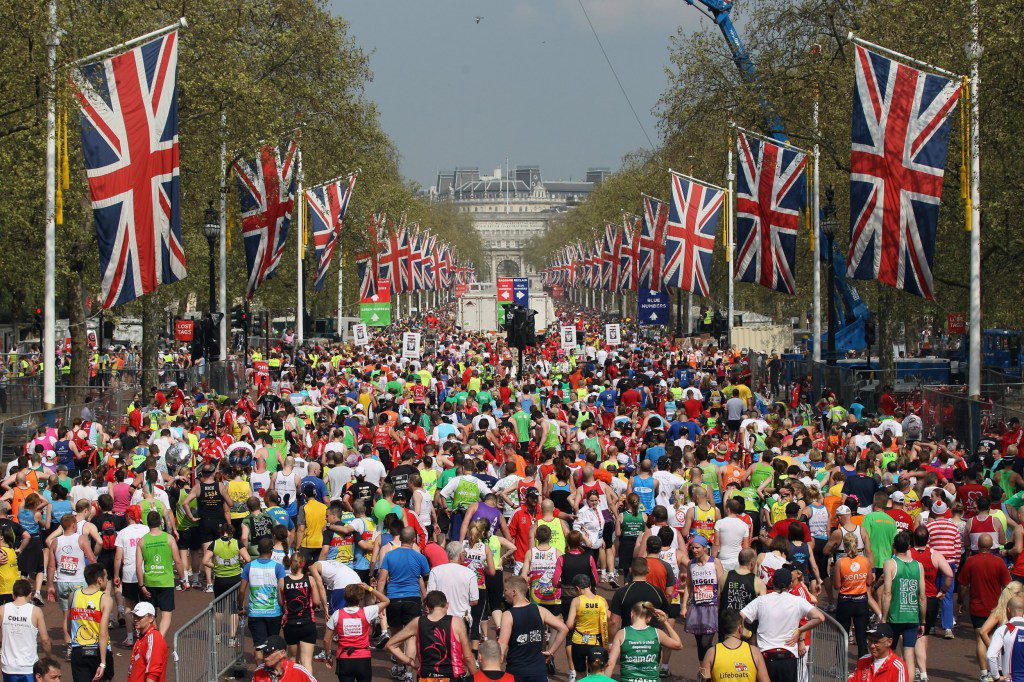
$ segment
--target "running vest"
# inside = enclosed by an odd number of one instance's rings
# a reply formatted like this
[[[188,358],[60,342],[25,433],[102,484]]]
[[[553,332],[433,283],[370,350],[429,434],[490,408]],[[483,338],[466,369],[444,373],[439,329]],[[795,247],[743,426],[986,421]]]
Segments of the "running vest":
[[[69,602],[69,610],[71,646],[76,647],[90,648],[98,651],[99,638],[102,615],[102,599],[104,592],[98,589],[89,595],[84,592],[85,588],[79,588],[74,591]],[[35,647],[31,650],[35,652]]]
[[[751,651],[749,642],[741,642],[735,649],[731,649],[721,643],[715,645],[715,657],[711,672],[711,681],[716,682],[757,682],[757,671]]]
[[[480,493],[479,486],[472,480],[468,477],[464,477],[459,480],[452,498],[455,510],[464,512],[472,504],[480,500]]]
[[[692,587],[691,602],[694,606],[711,605],[716,605],[718,600],[718,583],[715,563],[712,559],[702,564],[692,561],[689,568]]]
[[[466,671],[461,644],[454,634],[452,624],[452,616],[447,614],[435,622],[424,616],[419,618],[417,635],[420,660],[418,675],[420,680],[435,678],[456,680],[464,678]]]
[[[327,506],[316,500],[309,500],[303,507],[305,526],[305,532],[301,540],[300,546],[309,549],[320,549],[323,545],[323,532],[326,526],[326,518]]]
[[[807,522],[812,538],[816,540],[827,540],[828,536],[829,520],[829,513],[827,509],[824,505],[810,505],[811,513],[807,520]]]
[[[920,570],[918,562],[914,560],[906,561],[894,555],[892,559],[896,562],[896,570],[892,583],[892,598],[889,610],[888,619],[889,623],[918,623],[920,616],[919,604],[920,588]]]
[[[647,477],[635,476],[633,479],[633,492],[637,494],[640,499],[641,506],[641,511],[645,514],[650,514],[655,506],[654,501],[655,497],[654,490],[654,477]]]
[[[747,605],[756,598],[755,581],[756,577],[753,573],[741,574],[733,570],[726,574],[719,598],[719,612],[729,609],[740,611]]]
[[[78,532],[69,535],[61,535],[55,540],[56,572],[55,581],[63,583],[85,584],[84,573],[86,562],[86,556],[79,543],[81,536]]]
[[[227,539],[219,538],[213,542],[211,548],[214,562],[213,571],[214,578],[231,578],[241,575],[242,569],[239,556],[240,552],[238,541],[233,538]]]
[[[0,657],[5,675],[32,677],[34,664],[38,658],[37,651],[38,628],[31,622],[34,606],[31,602],[20,605],[9,603],[3,607],[2,636],[3,640]]]
[[[140,542],[141,550],[144,563],[143,579],[142,584],[147,587],[174,587],[174,563],[167,532],[161,532],[157,535],[147,533]]]
[[[621,682],[645,682],[659,679],[658,667],[660,655],[660,643],[657,629],[650,626],[640,629],[635,628],[630,625],[625,628],[625,633],[620,650],[620,661],[621,665],[620,676]]]
[[[537,526],[544,526],[549,528],[551,532],[550,545],[558,549],[560,553],[564,554],[566,547],[566,539],[563,531],[562,522],[559,518],[555,518],[550,521],[546,521],[542,519],[537,519]]]
[[[606,646],[608,641],[608,607],[606,599],[598,594],[591,598],[582,593],[579,598],[576,621],[570,635],[570,643],[575,645]]]
[[[555,604],[560,602],[561,592],[561,586],[555,584],[554,579],[557,566],[557,551],[553,546],[546,550],[541,550],[537,547],[533,547],[530,563],[529,581],[532,599],[537,603],[548,604]]]
[[[196,499],[198,500],[197,508],[198,516],[201,521],[217,521],[223,519],[223,506],[224,502],[220,492],[219,487],[216,482],[200,482],[200,490]]]
[[[477,583],[479,588],[485,588],[485,578],[487,563],[487,553],[492,550],[482,542],[478,542],[475,546],[470,547],[468,541],[464,540],[463,545],[465,548],[465,556],[464,565],[474,570],[477,576]],[[494,563],[497,566],[501,564]]]
[[[714,535],[716,522],[715,517],[716,508],[712,505],[706,510],[702,510],[697,504],[694,508],[693,522],[691,526],[691,535],[698,534],[704,536],[710,543]]]
[[[355,608],[353,613],[352,607],[346,607],[336,611],[337,619],[335,630],[338,637],[337,659],[367,659],[371,657],[369,645],[371,627],[362,608]]]

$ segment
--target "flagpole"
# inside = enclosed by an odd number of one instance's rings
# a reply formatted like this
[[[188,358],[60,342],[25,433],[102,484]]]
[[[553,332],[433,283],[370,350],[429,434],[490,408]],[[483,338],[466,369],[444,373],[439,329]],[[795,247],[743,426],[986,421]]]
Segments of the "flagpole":
[[[728,142],[727,167],[727,183],[726,200],[727,204],[726,239],[726,255],[728,267],[727,339],[726,346],[731,348],[733,335],[734,313],[734,272],[735,266],[733,256],[733,247],[735,214],[733,200],[734,184],[735,180],[733,138],[730,133]]]
[[[56,311],[55,288],[56,220],[56,88],[56,70],[57,52],[60,36],[57,20],[57,0],[48,0],[49,32],[47,42],[47,111],[46,128],[45,217],[45,266],[43,348],[43,402],[46,407],[53,407],[56,402],[56,372],[55,321]]]
[[[296,311],[295,350],[302,346],[304,339],[304,318],[303,273],[303,251],[304,207],[302,156],[301,147],[297,152],[298,191],[296,199],[298,212],[297,223],[297,274]]]
[[[113,53],[124,51],[136,45],[169,33],[180,28],[186,28],[188,24],[185,17],[181,17],[177,22],[122,43],[99,51],[74,61],[71,65],[75,66],[92,62]],[[53,12],[55,13],[55,5],[53,5]]]
[[[813,317],[812,321],[813,361],[817,364],[821,362],[821,273],[820,214],[820,187],[819,172],[820,150],[818,141],[820,137],[819,120],[819,97],[816,92],[813,109],[813,119],[815,142],[813,149],[813,193],[812,197],[813,229],[812,237],[813,255]]]
[[[979,9],[978,0],[970,0],[972,40],[969,49],[970,64],[971,134],[971,185],[970,189],[971,207],[969,322],[968,397],[981,397],[981,331],[982,327],[981,288],[981,243],[980,174],[980,113],[979,104],[980,74],[979,66],[983,48],[980,42]]]
[[[336,332],[340,339],[343,334],[343,283],[344,261],[344,255],[341,244],[339,239],[338,247],[339,253],[338,282],[337,305],[337,327]]]
[[[228,314],[227,306],[227,172],[226,115],[222,110],[221,115],[220,184],[219,274],[218,308],[223,316],[219,328],[220,361],[226,362],[228,357],[228,329],[231,323],[231,318]]]

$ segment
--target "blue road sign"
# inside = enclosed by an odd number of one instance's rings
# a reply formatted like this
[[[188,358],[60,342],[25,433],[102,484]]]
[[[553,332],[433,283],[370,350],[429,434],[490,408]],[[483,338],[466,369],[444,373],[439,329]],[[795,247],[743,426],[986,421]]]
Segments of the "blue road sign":
[[[646,290],[639,290],[638,295],[638,320],[641,325],[651,326],[670,325],[670,305],[668,293]]]
[[[527,306],[529,305],[529,282],[528,278],[513,278],[513,303],[520,305]]]

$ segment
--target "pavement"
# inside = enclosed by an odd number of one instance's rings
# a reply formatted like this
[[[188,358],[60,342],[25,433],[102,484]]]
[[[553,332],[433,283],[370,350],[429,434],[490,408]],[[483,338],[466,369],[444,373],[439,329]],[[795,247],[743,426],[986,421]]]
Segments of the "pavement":
[[[967,622],[955,629],[955,640],[945,640],[933,637],[929,649],[928,674],[931,682],[977,680],[978,668],[974,653],[974,634]],[[176,606],[167,640],[170,648],[174,632],[207,606],[212,601],[212,595],[198,590],[176,592]],[[680,634],[684,647],[682,651],[673,653],[670,662],[670,669],[676,681],[689,682],[697,679],[697,657],[693,636],[683,632],[679,625]],[[111,632],[116,681],[127,680],[131,651],[120,644],[125,639],[125,629],[119,628]],[[63,660],[64,642],[61,626],[61,613],[55,604],[45,604],[44,614],[58,659]],[[374,652],[374,680],[390,680],[390,658],[386,652]],[[320,681],[332,681],[336,679],[333,669],[322,662],[315,662],[313,673]],[[249,680],[253,669],[251,641],[246,640],[243,661],[247,666],[238,679]],[[563,650],[556,659],[557,673],[550,679],[560,682],[565,682],[568,664]],[[168,682],[175,680],[173,660],[168,665]],[[71,681],[69,666],[65,662],[64,681]],[[610,599],[610,591],[602,589],[603,595]],[[234,679],[226,676],[223,680]]]

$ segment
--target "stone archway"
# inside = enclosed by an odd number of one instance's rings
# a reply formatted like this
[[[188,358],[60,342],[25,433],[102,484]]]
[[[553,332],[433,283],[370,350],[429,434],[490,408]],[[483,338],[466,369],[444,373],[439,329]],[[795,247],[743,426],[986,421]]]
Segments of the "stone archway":
[[[509,259],[501,259],[496,266],[496,277],[520,277],[522,272],[520,263],[515,260]]]

